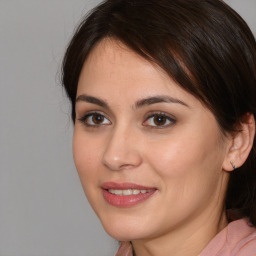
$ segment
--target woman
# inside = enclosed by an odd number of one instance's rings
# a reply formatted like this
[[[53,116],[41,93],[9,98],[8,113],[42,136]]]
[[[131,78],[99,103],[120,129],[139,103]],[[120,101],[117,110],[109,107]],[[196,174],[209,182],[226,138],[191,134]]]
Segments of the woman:
[[[256,42],[249,28],[238,14],[220,0],[108,0],[94,9],[78,28],[67,49],[63,64],[63,84],[72,104],[72,117],[75,125],[73,145],[74,159],[86,196],[109,235],[122,242],[117,255],[200,256],[213,255],[256,255],[256,163],[255,144],[256,88]]]

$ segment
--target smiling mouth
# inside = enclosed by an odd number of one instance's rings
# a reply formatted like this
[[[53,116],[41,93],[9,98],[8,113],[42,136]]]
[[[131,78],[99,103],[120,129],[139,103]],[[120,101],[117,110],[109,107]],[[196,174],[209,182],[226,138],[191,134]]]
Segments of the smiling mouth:
[[[125,196],[136,195],[149,193],[155,190],[156,189],[146,189],[148,190],[144,189],[143,190],[135,189],[122,189],[124,190],[118,189],[108,189],[107,191],[112,194],[115,195],[121,196]]]
[[[143,202],[150,198],[157,190],[156,188],[148,187],[143,186],[132,183],[123,183],[107,182],[103,184],[102,184],[101,188],[103,193],[103,197],[107,203],[113,206],[118,207],[123,207],[125,208],[134,206]]]

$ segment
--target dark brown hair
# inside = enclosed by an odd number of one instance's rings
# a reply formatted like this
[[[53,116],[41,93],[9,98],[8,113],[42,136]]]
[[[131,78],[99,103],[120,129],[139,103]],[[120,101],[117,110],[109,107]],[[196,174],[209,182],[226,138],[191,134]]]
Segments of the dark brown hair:
[[[83,64],[95,45],[105,38],[112,38],[118,40],[146,59],[157,64],[173,79],[183,88],[197,98],[212,111],[216,118],[222,131],[227,132],[233,131],[236,124],[240,122],[243,116],[249,112],[256,116],[256,44],[254,36],[242,18],[232,9],[221,0],[108,0],[99,5],[85,18],[77,29],[67,49],[63,62],[63,84],[72,105],[72,118],[75,122],[75,103],[78,81]],[[226,199],[226,209],[236,209],[240,217],[247,216],[256,227],[256,166],[255,137],[254,146],[245,164],[231,173]]]

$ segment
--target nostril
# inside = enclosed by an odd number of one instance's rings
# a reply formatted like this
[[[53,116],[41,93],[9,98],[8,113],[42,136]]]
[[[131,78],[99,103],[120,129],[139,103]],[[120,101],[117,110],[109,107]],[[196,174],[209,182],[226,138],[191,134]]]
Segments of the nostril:
[[[134,165],[128,164],[123,164],[125,165],[121,165],[120,168],[121,169],[125,169],[123,170],[130,169],[131,169],[135,167]]]

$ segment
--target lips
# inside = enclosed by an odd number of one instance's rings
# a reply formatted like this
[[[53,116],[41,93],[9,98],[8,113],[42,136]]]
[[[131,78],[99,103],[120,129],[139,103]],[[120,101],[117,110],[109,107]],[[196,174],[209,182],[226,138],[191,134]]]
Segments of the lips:
[[[130,207],[138,204],[148,199],[156,192],[156,188],[147,187],[139,185],[132,183],[120,183],[108,182],[103,184],[102,183],[103,196],[106,201],[111,205],[118,207]]]

